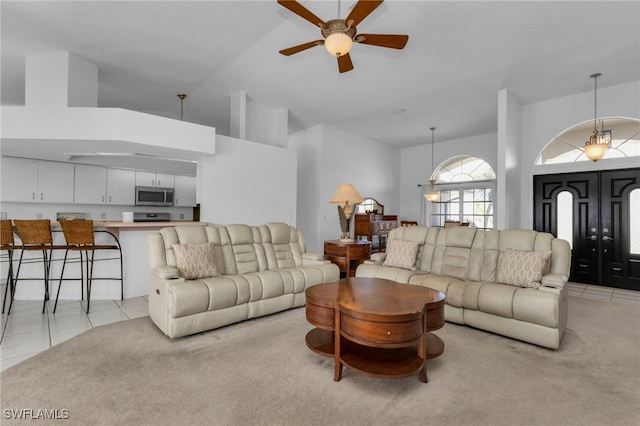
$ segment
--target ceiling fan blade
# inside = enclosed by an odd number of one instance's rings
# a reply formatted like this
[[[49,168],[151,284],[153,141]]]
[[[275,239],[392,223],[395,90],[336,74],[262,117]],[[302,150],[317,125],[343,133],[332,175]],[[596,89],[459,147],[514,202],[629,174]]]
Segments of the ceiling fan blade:
[[[353,26],[356,26],[363,20],[385,0],[359,0],[355,6],[344,21],[348,24],[350,20],[353,20]]]
[[[288,9],[292,12],[296,14],[304,19],[321,28],[326,27],[326,23],[295,0],[278,0],[277,2],[282,6]]]
[[[339,71],[341,73],[347,72],[353,70],[353,64],[350,57],[349,53],[346,54],[341,56],[337,58]]]
[[[355,37],[355,41],[362,44],[366,44],[389,48],[400,49],[404,48],[408,40],[409,36],[407,35],[379,34],[359,34]]]
[[[324,44],[324,40],[316,40],[314,41],[302,44],[285,49],[279,51],[282,55],[289,56],[307,49]]]

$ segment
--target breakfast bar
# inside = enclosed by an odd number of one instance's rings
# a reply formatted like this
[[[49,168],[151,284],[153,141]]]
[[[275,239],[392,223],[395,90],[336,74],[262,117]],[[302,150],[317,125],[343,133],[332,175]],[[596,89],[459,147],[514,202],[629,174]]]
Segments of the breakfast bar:
[[[147,296],[147,287],[149,280],[146,239],[148,235],[162,228],[179,225],[195,226],[207,224],[203,222],[183,221],[149,222],[94,221],[94,230],[107,232],[95,232],[96,244],[113,242],[114,236],[121,244],[123,262],[124,299]],[[22,266],[15,296],[16,300],[42,300],[44,294],[42,278],[42,266],[36,262],[25,262]],[[51,294],[55,295],[58,287],[64,253],[65,240],[58,222],[52,221],[51,226],[54,246],[58,249],[53,249],[50,274]],[[95,280],[92,289],[91,300],[120,300],[120,286],[105,281]],[[119,265],[114,261],[106,260],[95,264],[94,275],[104,277],[119,277]],[[80,300],[82,296],[79,279],[76,285],[71,283],[63,285],[60,294],[60,300]],[[68,265],[65,270],[65,279],[72,276],[80,276],[79,265]],[[16,238],[16,252],[14,256],[15,266],[20,255],[20,241]],[[96,252],[96,260],[112,255]],[[38,256],[34,253],[29,253],[31,257]],[[3,274],[7,272],[3,263]]]

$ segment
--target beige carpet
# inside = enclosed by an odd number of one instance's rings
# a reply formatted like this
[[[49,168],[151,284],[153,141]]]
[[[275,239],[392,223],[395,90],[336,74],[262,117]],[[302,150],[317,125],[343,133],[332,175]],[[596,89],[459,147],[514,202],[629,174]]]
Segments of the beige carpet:
[[[429,384],[423,384],[415,377],[395,380],[369,379],[345,369],[341,382],[333,382],[333,361],[313,353],[304,345],[304,337],[309,328],[302,308],[172,341],[157,330],[148,317],[96,328],[1,372],[1,424],[11,424],[6,409],[47,409],[68,410],[69,419],[55,422],[36,420],[33,424],[101,425],[481,425],[640,425],[640,317],[637,306],[571,298],[568,329],[559,352],[548,350],[462,326],[447,323],[437,334],[446,342],[445,354],[428,362]]]

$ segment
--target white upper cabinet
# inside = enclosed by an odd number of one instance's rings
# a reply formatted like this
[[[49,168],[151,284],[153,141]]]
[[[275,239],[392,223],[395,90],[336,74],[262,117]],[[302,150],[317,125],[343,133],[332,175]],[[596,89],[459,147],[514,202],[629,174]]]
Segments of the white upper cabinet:
[[[75,172],[74,202],[80,204],[106,204],[107,177],[107,167],[88,165],[75,165]]]
[[[175,206],[182,206],[191,207],[196,205],[196,178],[192,176],[175,175],[175,189],[174,198]]]
[[[135,205],[136,172],[132,170],[116,169],[107,169],[107,204],[128,205]]]
[[[138,186],[146,186],[157,187],[174,188],[175,183],[174,174],[157,173],[151,172],[135,171],[135,184]]]
[[[2,195],[3,201],[24,202],[69,203],[73,203],[74,195],[74,168],[73,164],[17,158],[2,157],[2,170]]]

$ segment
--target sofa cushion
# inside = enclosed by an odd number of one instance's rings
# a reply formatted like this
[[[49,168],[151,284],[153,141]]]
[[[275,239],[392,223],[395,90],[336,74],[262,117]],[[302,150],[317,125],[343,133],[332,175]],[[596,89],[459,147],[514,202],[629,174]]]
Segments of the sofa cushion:
[[[173,248],[176,259],[176,266],[181,277],[187,279],[198,279],[219,276],[216,267],[214,256],[214,249],[212,243],[204,243],[202,244],[173,244]]]
[[[545,268],[548,270],[548,263],[551,255],[551,251],[537,252],[529,252],[506,249],[504,252],[500,253],[497,272],[497,281],[501,283],[523,287],[529,287],[538,288]]]
[[[386,257],[383,266],[389,266],[412,270],[416,270],[416,261],[418,252],[419,244],[415,241],[395,239],[389,239],[386,250]]]

